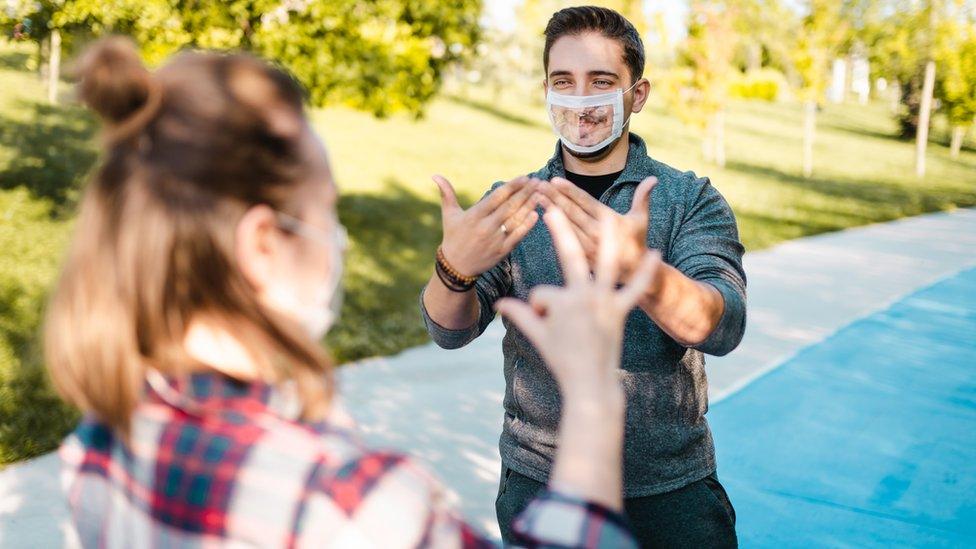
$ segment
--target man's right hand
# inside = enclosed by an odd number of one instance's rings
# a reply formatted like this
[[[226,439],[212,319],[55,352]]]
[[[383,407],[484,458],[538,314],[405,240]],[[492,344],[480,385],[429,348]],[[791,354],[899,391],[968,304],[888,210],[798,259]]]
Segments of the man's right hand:
[[[541,182],[523,175],[502,185],[466,211],[459,204],[453,186],[444,176],[436,175],[432,178],[439,188],[442,200],[443,241],[441,247],[447,262],[456,270],[465,276],[477,276],[492,268],[518,244],[538,221],[538,214],[535,210],[541,198],[536,192]]]

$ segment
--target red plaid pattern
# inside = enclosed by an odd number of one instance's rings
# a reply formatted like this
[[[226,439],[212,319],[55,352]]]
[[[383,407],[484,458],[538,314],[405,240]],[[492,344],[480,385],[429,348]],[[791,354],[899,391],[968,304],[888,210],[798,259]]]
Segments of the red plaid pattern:
[[[130,444],[124,444],[107,426],[87,417],[61,447],[65,484],[79,540],[87,547],[256,545],[262,547],[295,546],[376,547],[485,547],[493,544],[457,517],[442,486],[409,458],[401,454],[368,450],[351,432],[324,422],[312,424],[298,421],[296,401],[288,385],[276,388],[258,383],[242,383],[212,372],[180,378],[150,377],[146,397],[134,413]],[[599,507],[552,493],[545,493],[520,518],[515,526],[528,546],[606,546],[631,541],[619,517]],[[573,517],[571,532],[566,527],[566,516]]]

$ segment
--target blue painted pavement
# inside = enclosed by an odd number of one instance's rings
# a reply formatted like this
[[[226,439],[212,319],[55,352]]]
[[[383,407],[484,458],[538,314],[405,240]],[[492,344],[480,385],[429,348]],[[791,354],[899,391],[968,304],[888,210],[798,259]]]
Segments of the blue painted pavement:
[[[805,349],[779,367],[714,406],[708,415],[716,440],[720,476],[737,510],[739,538],[744,547],[900,546],[976,547],[976,269],[969,269],[908,296],[883,311],[854,322],[819,343]]]

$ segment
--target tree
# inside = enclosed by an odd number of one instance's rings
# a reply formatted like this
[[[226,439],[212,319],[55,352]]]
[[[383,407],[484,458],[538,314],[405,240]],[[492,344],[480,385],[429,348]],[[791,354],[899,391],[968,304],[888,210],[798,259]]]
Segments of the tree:
[[[806,0],[806,13],[796,33],[796,39],[792,54],[794,71],[798,79],[798,95],[804,105],[803,156],[803,176],[810,177],[813,171],[813,151],[815,136],[817,108],[823,103],[828,81],[829,65],[845,38],[847,26],[841,17],[841,0]]]
[[[936,37],[935,63],[940,67],[941,77],[936,84],[935,93],[952,129],[952,135],[950,147],[952,158],[958,157],[966,131],[973,123],[976,113],[976,25],[960,19],[948,19],[941,24]]]
[[[734,20],[734,27],[739,39],[736,63],[739,68],[745,71],[752,71],[767,67],[775,68],[787,74],[791,79],[795,79],[790,60],[790,46],[793,38],[792,31],[795,27],[796,13],[792,8],[786,6],[782,0],[737,0],[734,4],[736,8]]]
[[[5,14],[1,21],[5,30],[15,25],[25,29],[17,33],[23,39],[33,41],[37,46],[37,67],[42,76],[47,79],[48,94],[48,102],[57,103],[57,90],[60,68],[60,60],[62,40],[61,30],[53,25],[53,17],[60,8],[61,2],[48,0],[33,1],[27,0],[13,0],[7,2]],[[45,68],[45,57],[54,63],[48,62]]]
[[[128,0],[14,0],[28,7],[26,16],[36,18],[44,28],[96,36],[112,33],[129,34],[139,43],[145,58],[152,64],[183,48],[251,51],[276,62],[296,76],[308,90],[312,105],[345,104],[381,115],[403,110],[419,115],[439,87],[444,67],[469,55],[480,35],[481,0],[455,0],[451,2],[429,2],[422,0],[375,0],[368,2],[353,0]]]
[[[689,17],[688,34],[678,53],[679,67],[661,78],[663,91],[674,110],[682,120],[697,127],[703,132],[702,151],[706,161],[725,166],[724,112],[727,101],[730,80],[733,70],[732,60],[738,37],[733,27],[734,12],[725,1],[697,0],[691,4]]]
[[[445,66],[471,54],[480,34],[478,19],[481,11],[481,0],[456,0],[452,2],[430,2],[422,0],[376,0],[370,3],[351,0],[311,0],[296,9],[285,9],[263,19],[253,37],[254,49],[269,58],[278,60],[307,87],[314,105],[342,103],[370,111],[379,116],[400,110],[420,114],[424,105],[438,91]]]

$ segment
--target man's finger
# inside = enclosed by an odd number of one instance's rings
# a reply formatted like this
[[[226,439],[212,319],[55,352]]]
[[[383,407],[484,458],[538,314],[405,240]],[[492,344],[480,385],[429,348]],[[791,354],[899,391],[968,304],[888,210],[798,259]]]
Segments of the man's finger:
[[[550,183],[541,185],[540,190],[552,203],[563,211],[572,223],[588,234],[594,236],[598,230],[599,226],[596,218],[591,215],[570,198],[556,188]]]
[[[538,221],[539,217],[537,211],[531,210],[522,222],[509,232],[504,241],[503,247],[506,252],[510,252],[528,233],[535,225]]]
[[[553,208],[545,214],[544,219],[548,227],[556,248],[565,278],[568,285],[584,283],[588,280],[588,264],[582,247],[566,215],[558,208]]]
[[[531,306],[515,298],[504,298],[496,302],[495,306],[495,310],[504,317],[509,319],[533,344],[538,345],[541,341],[544,332],[544,328],[541,318],[536,314]]]
[[[456,194],[452,185],[446,178],[440,175],[433,175],[432,179],[438,187],[440,193],[441,199],[442,212],[449,212],[456,211],[461,209],[457,199]]]
[[[595,218],[598,217],[601,211],[605,206],[591,195],[567,179],[559,177],[554,177],[551,181],[555,188],[578,205],[591,216]]]
[[[617,301],[624,310],[629,310],[633,308],[652,283],[658,272],[662,263],[661,253],[657,250],[647,250],[625,286],[617,293]]]
[[[503,204],[514,194],[521,190],[529,181],[528,176],[520,176],[511,180],[497,188],[477,205],[484,209],[485,215],[489,214]]]
[[[519,191],[513,194],[502,204],[495,209],[489,216],[493,223],[499,226],[503,223],[507,224],[510,220],[521,208],[525,207],[532,198],[538,185],[538,180],[530,179]],[[530,206],[534,209],[534,205]]]
[[[528,199],[524,201],[520,207],[504,220],[505,225],[510,229],[517,227],[523,223],[530,213],[535,211],[538,207],[538,199],[541,195],[537,193],[532,193]]]
[[[630,211],[628,212],[628,216],[633,216],[645,226],[649,218],[650,195],[658,181],[657,178],[652,176],[644,179],[638,186],[635,191]]]
[[[619,238],[615,233],[614,220],[609,214],[605,214],[600,221],[600,243],[597,250],[597,257],[595,273],[595,279],[598,287],[607,290],[613,289],[618,280],[620,271],[619,252],[620,243]]]
[[[544,209],[542,210],[547,210],[554,206],[554,202],[546,195],[544,189],[546,188],[546,184],[544,183],[537,189],[538,201],[539,206]]]

